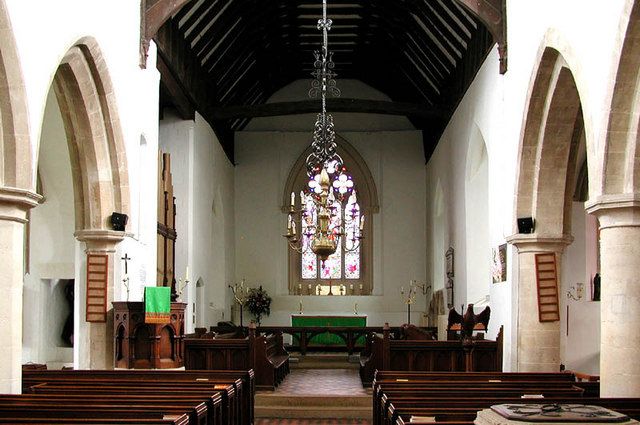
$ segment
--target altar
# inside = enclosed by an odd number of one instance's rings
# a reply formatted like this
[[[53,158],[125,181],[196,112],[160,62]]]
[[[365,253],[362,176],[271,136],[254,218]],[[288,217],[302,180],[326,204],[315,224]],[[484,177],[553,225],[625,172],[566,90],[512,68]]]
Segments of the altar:
[[[348,327],[366,327],[367,323],[367,315],[317,315],[291,314],[291,321],[292,327],[310,327],[314,328],[331,327],[335,328]],[[320,329],[311,336],[308,342],[309,345],[321,345],[334,346],[345,345],[346,342],[344,338],[334,333],[324,332]],[[364,344],[364,337],[360,337],[355,344]],[[294,342],[297,343],[297,339],[294,335]]]

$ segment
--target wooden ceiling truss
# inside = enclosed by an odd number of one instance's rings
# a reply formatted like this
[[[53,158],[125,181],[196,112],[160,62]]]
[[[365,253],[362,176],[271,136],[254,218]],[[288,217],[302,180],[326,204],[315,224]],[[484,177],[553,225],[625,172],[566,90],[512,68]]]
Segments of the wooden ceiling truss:
[[[316,0],[147,0],[143,10],[144,40],[154,39],[158,47],[158,67],[162,76],[163,91],[182,116],[191,116],[196,109],[214,128],[227,155],[233,162],[233,133],[244,128],[253,117],[315,112],[313,101],[264,104],[277,90],[298,79],[311,79],[314,52],[321,45],[321,34],[316,27],[322,4]],[[355,112],[406,115],[416,128],[423,130],[425,159],[428,160],[454,111],[493,45],[497,43],[500,56],[500,72],[507,71],[505,0],[329,0],[329,14],[333,22],[329,37],[329,48],[333,53],[339,79],[358,79],[389,96],[392,102],[378,102],[355,99],[331,99],[328,112]]]

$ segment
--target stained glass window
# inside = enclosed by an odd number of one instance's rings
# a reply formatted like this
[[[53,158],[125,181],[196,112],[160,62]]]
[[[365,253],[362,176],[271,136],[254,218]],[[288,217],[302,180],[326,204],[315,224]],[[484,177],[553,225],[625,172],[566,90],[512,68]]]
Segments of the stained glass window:
[[[303,215],[301,226],[302,230],[303,246],[301,258],[301,279],[315,280],[319,279],[326,280],[359,279],[360,275],[361,260],[360,243],[357,239],[359,232],[358,228],[360,221],[360,207],[355,196],[349,196],[344,209],[339,201],[335,201],[333,205],[333,212],[330,227],[338,240],[339,249],[322,264],[311,250],[311,236],[317,222],[317,211],[311,193],[304,195],[305,201],[305,211]],[[353,188],[353,182],[347,173],[343,173],[334,184],[332,189],[339,193],[345,194]],[[320,193],[319,176],[315,176],[308,184],[309,192]],[[344,237],[338,236],[344,224]]]

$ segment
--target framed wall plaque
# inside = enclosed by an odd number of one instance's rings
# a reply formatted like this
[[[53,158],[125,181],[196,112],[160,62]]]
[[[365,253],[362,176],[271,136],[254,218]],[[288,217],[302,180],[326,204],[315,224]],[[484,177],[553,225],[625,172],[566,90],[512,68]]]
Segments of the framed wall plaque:
[[[106,322],[107,310],[107,296],[108,274],[108,254],[87,254],[86,317],[86,322]]]

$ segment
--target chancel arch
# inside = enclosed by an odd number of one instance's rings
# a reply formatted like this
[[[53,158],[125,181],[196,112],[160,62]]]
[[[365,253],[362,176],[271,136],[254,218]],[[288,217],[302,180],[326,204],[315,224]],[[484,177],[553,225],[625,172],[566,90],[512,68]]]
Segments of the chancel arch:
[[[339,274],[331,277],[322,277],[321,265],[316,262],[316,268],[315,278],[310,275],[304,276],[302,272],[303,262],[302,254],[290,249],[288,258],[289,280],[289,294],[295,294],[314,295],[318,290],[322,293],[328,291],[338,294],[339,285],[344,285],[347,294],[369,295],[372,291],[373,253],[373,223],[372,214],[379,213],[379,206],[376,186],[371,173],[365,161],[353,146],[348,143],[345,139],[337,135],[336,140],[338,146],[337,151],[344,161],[347,172],[353,179],[359,207],[359,213],[365,216],[363,232],[364,237],[360,243],[358,265],[353,265],[356,269],[357,276],[348,274],[347,270],[349,266],[346,261],[344,247],[341,254]],[[308,189],[309,178],[306,171],[305,161],[310,152],[308,147],[300,156],[290,171],[283,194],[282,211],[288,214],[291,193],[296,194],[297,200],[299,192]],[[296,224],[302,234],[302,226],[300,222]],[[331,290],[329,282],[336,287]]]
[[[531,233],[522,233],[515,222],[516,233],[507,239],[518,249],[518,286],[517,371],[557,371],[561,364],[560,310],[562,285],[561,276],[562,267],[561,262],[563,249],[573,241],[571,225],[571,207],[575,190],[577,147],[584,136],[587,148],[591,142],[588,137],[589,133],[585,128],[581,99],[574,75],[563,55],[555,48],[545,47],[534,72],[526,108],[518,161],[515,201],[515,218],[531,217],[535,222]],[[556,297],[539,299],[535,269],[536,254],[555,254],[556,281],[555,286]]]

